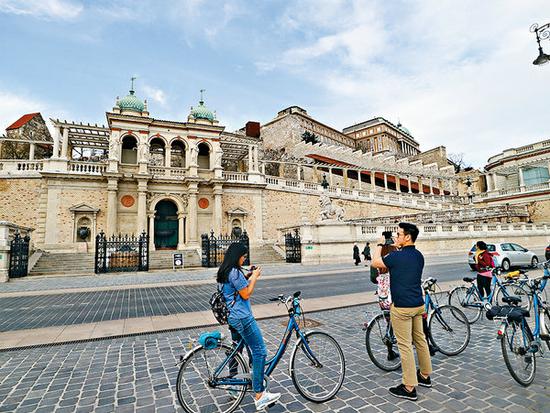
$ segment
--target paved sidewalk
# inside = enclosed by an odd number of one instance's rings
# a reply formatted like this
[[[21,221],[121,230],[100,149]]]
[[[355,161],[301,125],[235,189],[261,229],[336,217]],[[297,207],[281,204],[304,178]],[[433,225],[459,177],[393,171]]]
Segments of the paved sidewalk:
[[[523,388],[512,379],[504,365],[494,323],[482,319],[472,326],[472,337],[469,347],[460,356],[448,357],[437,354],[433,360],[434,369],[432,389],[419,388],[419,402],[413,402],[392,398],[386,389],[400,382],[400,372],[387,373],[375,368],[366,354],[362,324],[366,320],[365,311],[375,312],[378,306],[364,306],[308,314],[310,318],[322,323],[318,329],[330,332],[339,342],[346,356],[346,380],[336,398],[323,404],[309,403],[297,393],[288,374],[288,352],[270,379],[270,390],[283,393],[280,402],[268,412],[436,412],[483,413],[520,412],[540,413],[547,412],[550,405],[550,363],[548,358],[538,360],[536,380],[529,388]],[[0,352],[0,411],[63,413],[74,412],[110,413],[115,412],[182,412],[175,397],[177,371],[176,360],[204,329],[194,329],[175,332],[105,340],[19,351]],[[259,321],[270,354],[273,354],[282,334],[285,318]],[[247,395],[238,412],[253,412],[252,397]]]

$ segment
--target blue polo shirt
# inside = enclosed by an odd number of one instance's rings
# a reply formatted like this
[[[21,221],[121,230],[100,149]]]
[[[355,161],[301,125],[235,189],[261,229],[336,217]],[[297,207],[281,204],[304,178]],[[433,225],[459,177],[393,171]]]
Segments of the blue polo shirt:
[[[228,277],[228,282],[223,284],[222,290],[228,308],[230,312],[229,317],[240,319],[252,316],[250,301],[242,298],[238,292],[240,290],[247,287],[249,283],[242,272],[236,268],[230,270]]]
[[[400,250],[394,251],[381,258],[390,272],[390,287],[393,304],[397,307],[403,307],[408,308],[422,306],[424,303],[422,292],[421,281],[424,265],[424,257],[413,245],[404,247]]]

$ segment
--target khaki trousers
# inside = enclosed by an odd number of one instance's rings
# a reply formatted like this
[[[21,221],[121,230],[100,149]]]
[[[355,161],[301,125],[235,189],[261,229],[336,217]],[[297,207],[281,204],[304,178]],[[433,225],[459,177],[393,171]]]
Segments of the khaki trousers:
[[[416,371],[416,366],[412,346],[413,342],[416,348],[420,370],[424,375],[428,375],[432,373],[432,368],[429,350],[423,329],[422,318],[424,311],[424,305],[418,307],[408,308],[395,307],[392,303],[390,313],[392,326],[398,345],[401,358],[402,372],[402,383],[408,386],[418,386]]]

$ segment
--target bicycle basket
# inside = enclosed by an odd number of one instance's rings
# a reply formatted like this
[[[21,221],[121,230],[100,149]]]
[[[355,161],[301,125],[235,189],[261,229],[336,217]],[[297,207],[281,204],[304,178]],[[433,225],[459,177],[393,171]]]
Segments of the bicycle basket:
[[[493,306],[486,314],[487,319],[492,320],[496,318],[502,318],[506,317],[507,321],[521,321],[525,317],[529,317],[530,315],[529,311],[522,308],[521,307],[505,305],[506,306]]]

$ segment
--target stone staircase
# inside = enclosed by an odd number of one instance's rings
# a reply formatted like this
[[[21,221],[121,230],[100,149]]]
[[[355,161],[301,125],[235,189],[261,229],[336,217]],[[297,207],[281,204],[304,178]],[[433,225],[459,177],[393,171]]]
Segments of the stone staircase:
[[[29,276],[46,275],[63,275],[86,274],[94,274],[94,253],[53,253],[43,252],[42,255],[29,273]]]
[[[251,260],[252,265],[260,264],[277,263],[284,263],[285,259],[270,245],[265,245],[261,246],[252,246],[250,254]]]

